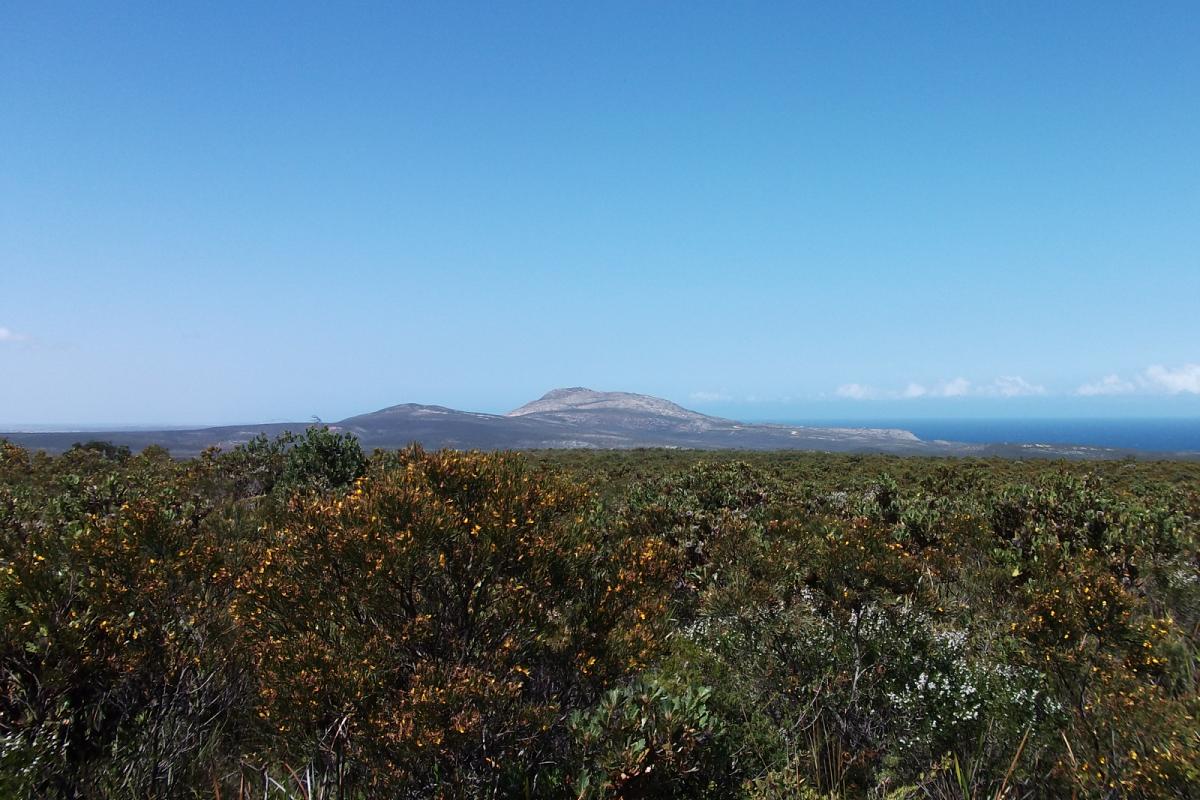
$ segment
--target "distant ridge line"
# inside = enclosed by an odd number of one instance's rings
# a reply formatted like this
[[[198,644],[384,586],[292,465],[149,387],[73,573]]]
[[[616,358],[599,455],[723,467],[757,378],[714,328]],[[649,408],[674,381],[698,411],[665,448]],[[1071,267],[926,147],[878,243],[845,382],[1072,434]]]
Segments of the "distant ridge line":
[[[642,447],[712,450],[784,450],[911,455],[1040,458],[1109,459],[1135,456],[1190,457],[1185,453],[1148,454],[1126,449],[1063,445],[978,444],[948,441],[924,441],[906,429],[868,428],[748,423],[706,415],[659,397],[628,392],[599,391],[579,386],[555,389],[505,414],[462,411],[439,405],[403,403],[347,418],[328,426],[357,436],[365,448],[401,448],[417,441],[429,449],[522,450],[560,448],[619,449]],[[210,447],[229,449],[261,435],[275,436],[287,431],[301,431],[313,425],[309,421],[177,429],[0,433],[0,437],[30,448],[60,453],[82,440],[104,440],[138,450],[153,444],[165,447],[178,457],[194,456]]]

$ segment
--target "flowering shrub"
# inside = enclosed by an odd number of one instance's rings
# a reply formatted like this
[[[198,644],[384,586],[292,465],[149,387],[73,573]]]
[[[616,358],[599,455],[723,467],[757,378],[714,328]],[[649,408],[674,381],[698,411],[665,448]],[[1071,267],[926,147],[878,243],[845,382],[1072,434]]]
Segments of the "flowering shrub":
[[[395,452],[365,457],[350,437],[316,429],[176,463],[160,450],[131,455],[90,442],[55,458],[0,443],[0,796],[40,798],[746,797],[769,798],[1169,798],[1200,794],[1200,554],[1200,467],[1193,464],[1052,464],[819,455]]]
[[[205,779],[205,754],[224,726],[238,717],[240,662],[230,647],[218,552],[199,528],[194,506],[175,491],[176,468],[168,462],[136,457],[119,465],[83,448],[64,457],[33,485],[0,488],[0,626],[3,631],[0,713],[0,787],[34,796],[149,796],[178,792],[182,786]]]
[[[396,794],[511,792],[557,745],[566,703],[589,702],[613,671],[610,662],[637,664],[646,646],[638,637],[647,615],[642,603],[654,576],[654,543],[616,540],[587,526],[589,494],[570,482],[534,474],[513,456],[446,452],[427,454],[415,448],[360,477],[345,495],[295,496],[281,522],[258,539],[232,609],[261,682],[257,716],[282,747],[258,757],[293,764],[317,763],[325,774]]]

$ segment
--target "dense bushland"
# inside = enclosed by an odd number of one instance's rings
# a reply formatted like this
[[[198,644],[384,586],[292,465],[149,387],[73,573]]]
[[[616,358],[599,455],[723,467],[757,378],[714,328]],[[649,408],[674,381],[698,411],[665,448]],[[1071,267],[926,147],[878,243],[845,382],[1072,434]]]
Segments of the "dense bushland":
[[[154,448],[138,455],[90,442],[56,458],[0,443],[0,795],[35,798],[700,797],[791,798],[1200,797],[1200,465],[1182,463],[1074,463],[912,459],[801,454],[709,454],[656,451],[489,454],[409,450],[364,456],[353,439],[315,429],[181,462]]]

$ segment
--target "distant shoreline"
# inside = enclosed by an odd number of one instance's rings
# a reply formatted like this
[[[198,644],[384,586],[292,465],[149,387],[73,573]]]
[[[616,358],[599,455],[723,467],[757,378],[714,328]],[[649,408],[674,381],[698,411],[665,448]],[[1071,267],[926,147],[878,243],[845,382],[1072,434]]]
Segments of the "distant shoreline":
[[[902,428],[912,432],[924,441],[952,441],[982,444],[1019,444],[1080,445],[1160,452],[1184,452],[1200,454],[1200,418],[1164,417],[1109,418],[928,418],[881,417],[860,419],[782,420],[775,424]]]

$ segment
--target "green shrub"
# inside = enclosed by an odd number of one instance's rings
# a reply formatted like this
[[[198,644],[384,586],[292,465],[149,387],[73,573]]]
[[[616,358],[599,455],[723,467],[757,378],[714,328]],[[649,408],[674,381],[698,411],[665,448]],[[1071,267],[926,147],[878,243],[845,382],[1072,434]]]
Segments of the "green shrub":
[[[593,708],[573,713],[568,722],[580,765],[575,787],[577,798],[621,797],[687,798],[726,796],[736,784],[725,742],[723,724],[712,712],[709,705],[712,689],[702,686],[678,686],[658,675],[647,675],[605,693]]]
[[[365,471],[367,460],[356,437],[349,433],[334,433],[328,427],[313,427],[307,429],[287,450],[278,486],[282,491],[340,489],[348,486]]]

